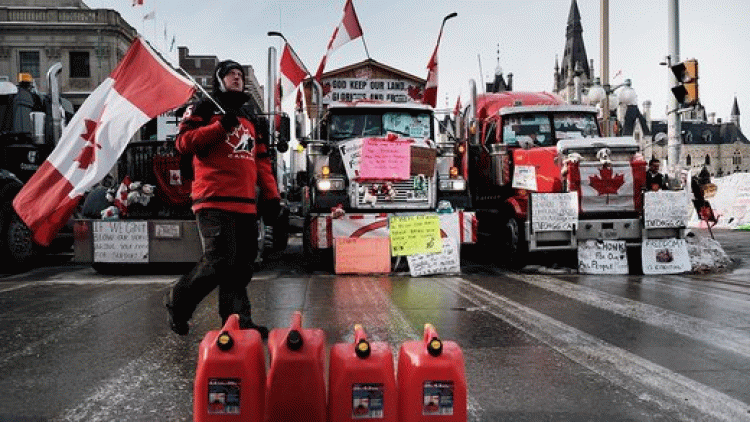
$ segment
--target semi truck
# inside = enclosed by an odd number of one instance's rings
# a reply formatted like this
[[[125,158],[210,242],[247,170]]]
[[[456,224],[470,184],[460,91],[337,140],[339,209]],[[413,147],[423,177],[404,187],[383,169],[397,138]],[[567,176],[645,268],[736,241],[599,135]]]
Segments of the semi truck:
[[[332,268],[335,239],[346,238],[390,237],[389,219],[398,216],[433,215],[441,209],[440,219],[441,235],[455,238],[460,245],[474,243],[476,222],[473,212],[465,211],[469,199],[465,176],[454,164],[458,146],[451,137],[440,141],[436,136],[436,120],[431,106],[416,102],[393,102],[382,100],[361,99],[347,102],[330,102],[318,123],[320,136],[302,139],[303,148],[292,153],[290,198],[297,198],[299,207],[291,207],[302,221],[303,249],[308,263]]]
[[[644,237],[680,237],[680,228],[664,228],[646,232],[643,223],[643,195],[645,188],[646,163],[632,137],[601,137],[597,109],[591,106],[567,103],[557,95],[544,92],[488,92],[477,96],[475,82],[470,82],[471,99],[458,122],[459,144],[466,145],[456,157],[455,166],[461,167],[468,176],[471,209],[476,213],[478,242],[489,247],[483,250],[500,250],[495,255],[514,268],[528,263],[529,252],[576,250],[581,243],[591,240],[623,240],[629,249],[637,250]]]
[[[41,247],[33,242],[30,230],[23,222],[12,207],[12,202],[15,196],[57,145],[64,125],[73,114],[73,108],[70,102],[60,97],[58,79],[62,67],[60,63],[56,63],[47,71],[48,92],[43,94],[37,91],[33,77],[28,73],[19,73],[17,84],[12,83],[8,77],[0,77],[0,258],[12,269],[25,267],[32,262],[35,255],[43,251]],[[68,247],[72,244],[72,224],[63,229],[50,247],[56,249]]]

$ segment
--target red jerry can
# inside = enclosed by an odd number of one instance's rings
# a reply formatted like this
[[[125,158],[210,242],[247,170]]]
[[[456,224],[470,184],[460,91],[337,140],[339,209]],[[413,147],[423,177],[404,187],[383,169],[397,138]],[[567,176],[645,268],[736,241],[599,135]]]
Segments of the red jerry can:
[[[255,330],[240,330],[238,315],[232,314],[220,331],[211,331],[206,334],[200,344],[194,387],[193,407],[194,421],[199,422],[262,421],[264,410],[266,369],[264,349],[260,334]]]
[[[401,422],[435,421],[448,421],[465,422],[467,418],[467,390],[463,354],[457,343],[450,341],[441,341],[434,327],[430,324],[425,324],[423,341],[409,341],[402,344],[398,359],[398,373],[399,417]]]
[[[364,421],[397,422],[397,401],[396,386],[392,352],[389,344],[384,342],[368,342],[362,325],[354,325],[355,335],[354,344],[344,343],[335,344],[331,349],[329,367],[329,422]]]
[[[326,406],[325,364],[326,342],[325,333],[320,329],[302,329],[302,313],[294,312],[289,329],[274,329],[269,333],[268,344],[270,359],[270,367],[267,378],[266,413],[265,420],[269,422],[326,422]]]

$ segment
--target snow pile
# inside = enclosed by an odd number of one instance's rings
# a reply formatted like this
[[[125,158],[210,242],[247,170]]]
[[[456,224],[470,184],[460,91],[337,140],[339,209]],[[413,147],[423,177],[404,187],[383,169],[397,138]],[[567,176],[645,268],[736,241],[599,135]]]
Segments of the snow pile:
[[[686,242],[691,264],[691,273],[705,273],[728,268],[732,263],[732,259],[728,256],[719,243],[719,242],[713,239],[689,233],[686,237]]]
[[[706,197],[713,209],[718,221],[715,227],[727,229],[750,228],[750,173],[735,173],[731,175],[719,178],[712,178],[712,183],[716,185],[716,193],[707,192]],[[705,228],[705,223],[698,218],[697,214],[693,209],[689,223],[689,227],[700,227]]]

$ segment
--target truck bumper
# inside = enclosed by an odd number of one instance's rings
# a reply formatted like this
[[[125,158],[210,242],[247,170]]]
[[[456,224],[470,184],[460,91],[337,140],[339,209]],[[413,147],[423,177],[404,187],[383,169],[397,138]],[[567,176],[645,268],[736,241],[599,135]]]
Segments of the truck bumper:
[[[363,214],[351,213],[339,218],[333,218],[327,214],[312,214],[310,220],[308,228],[310,246],[314,249],[324,249],[333,248],[334,238],[389,237],[388,220],[390,216],[401,215],[409,215],[414,213],[393,213]],[[462,244],[471,244],[476,243],[476,235],[477,220],[474,212],[458,211],[453,213],[439,214],[442,237],[452,237],[456,239]]]
[[[202,245],[195,220],[87,220],[76,220],[74,224],[74,261],[81,263],[131,264],[197,262],[202,254]]]

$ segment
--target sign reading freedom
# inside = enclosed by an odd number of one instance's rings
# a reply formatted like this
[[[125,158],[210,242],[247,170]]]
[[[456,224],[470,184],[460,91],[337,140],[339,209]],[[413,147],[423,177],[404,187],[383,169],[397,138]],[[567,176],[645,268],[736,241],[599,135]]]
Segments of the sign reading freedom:
[[[391,243],[391,256],[407,256],[417,254],[428,254],[441,253],[443,250],[443,243],[441,239],[440,228],[440,220],[438,214],[430,214],[426,215],[400,216],[393,216],[389,218],[389,228]]]

